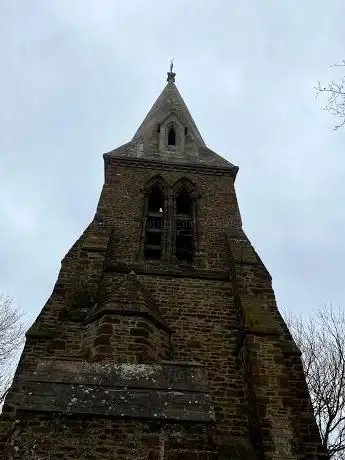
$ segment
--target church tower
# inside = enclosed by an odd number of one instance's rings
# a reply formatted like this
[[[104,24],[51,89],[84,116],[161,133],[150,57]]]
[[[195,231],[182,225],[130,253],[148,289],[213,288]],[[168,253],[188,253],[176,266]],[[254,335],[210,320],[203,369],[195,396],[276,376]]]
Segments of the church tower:
[[[270,275],[243,231],[234,185],[238,168],[208,148],[175,84],[175,74],[171,66],[165,87],[131,140],[104,155],[105,179],[96,213],[91,223],[63,259],[57,282],[49,299],[27,334],[26,344],[0,419],[0,458],[6,460],[87,460],[307,460],[329,458],[322,447],[305,381],[299,352],[276,306]]]

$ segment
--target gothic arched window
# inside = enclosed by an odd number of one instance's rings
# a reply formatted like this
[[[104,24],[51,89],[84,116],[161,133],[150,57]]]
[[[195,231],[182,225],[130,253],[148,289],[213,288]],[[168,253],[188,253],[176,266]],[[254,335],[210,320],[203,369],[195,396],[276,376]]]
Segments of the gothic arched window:
[[[175,146],[176,144],[176,132],[174,127],[172,126],[171,126],[168,131],[168,145],[171,146]]]
[[[156,176],[150,179],[142,191],[144,196],[143,223],[141,232],[140,249],[140,257],[149,260],[162,260],[168,263],[177,264],[190,264],[194,262],[196,250],[198,245],[197,224],[197,203],[198,195],[196,186],[187,178],[181,178],[171,188],[161,176]]]
[[[159,185],[153,185],[147,197],[146,212],[145,238],[144,241],[144,255],[146,259],[160,259],[162,254],[163,237],[164,229],[164,195]]]
[[[194,255],[194,203],[190,193],[184,186],[179,192],[176,198],[176,229],[175,252],[177,260],[189,263],[193,261]]]

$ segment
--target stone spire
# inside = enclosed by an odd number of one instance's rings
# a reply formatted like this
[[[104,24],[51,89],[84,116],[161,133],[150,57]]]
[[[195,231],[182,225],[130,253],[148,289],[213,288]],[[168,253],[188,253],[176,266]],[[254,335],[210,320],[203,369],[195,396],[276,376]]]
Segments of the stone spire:
[[[176,116],[181,124],[189,129],[198,145],[201,146],[206,147],[205,143],[187,107],[175,84],[175,72],[173,72],[173,59],[170,64],[170,70],[167,74],[167,83],[160,95],[151,108],[144,120],[135,134],[133,140],[143,137],[148,134],[151,135],[153,128],[159,124],[164,122],[168,116],[172,115]]]
[[[169,163],[190,164],[233,170],[235,178],[238,168],[207,147],[175,83],[175,76],[173,60],[171,60],[167,77],[167,82],[162,91],[148,112],[143,121],[130,141],[104,154],[108,158],[134,158],[143,160],[167,162]],[[173,149],[166,148],[165,137],[165,130],[168,123],[173,123],[178,131],[177,142]]]

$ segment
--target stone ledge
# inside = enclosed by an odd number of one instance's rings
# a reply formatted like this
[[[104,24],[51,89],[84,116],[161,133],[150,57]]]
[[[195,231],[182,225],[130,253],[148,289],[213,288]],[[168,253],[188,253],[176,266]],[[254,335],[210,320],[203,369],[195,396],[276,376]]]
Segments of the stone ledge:
[[[185,362],[181,364],[165,362],[161,364],[108,364],[62,361],[41,361],[34,373],[24,372],[16,378],[7,402],[20,410],[82,414],[99,415],[123,418],[132,418],[166,420],[175,420],[208,423],[216,421],[211,397],[208,391],[205,373],[199,365]]]
[[[24,372],[17,378],[21,381],[47,382],[92,385],[98,385],[119,388],[142,388],[196,392],[208,392],[207,378],[204,369],[198,364],[182,362],[183,363],[165,361],[161,364],[138,364],[94,363],[58,360],[54,361],[45,360],[40,362],[34,372]]]
[[[206,280],[225,281],[230,281],[230,270],[203,270],[189,266],[181,267],[177,267],[173,265],[169,266],[164,265],[164,267],[158,263],[157,264],[144,262],[140,262],[128,264],[124,263],[116,263],[108,262],[105,267],[105,271],[111,273],[113,272],[118,273],[127,273],[133,269],[137,275],[143,275],[164,276],[176,278],[186,278]]]
[[[234,178],[236,177],[239,168],[237,166],[225,167],[187,162],[178,162],[174,163],[154,160],[154,159],[147,160],[147,159],[113,156],[109,153],[103,153],[105,164],[117,164],[124,165],[128,167],[133,167],[151,169],[158,168],[162,170],[186,171],[190,172],[192,171],[196,173],[216,175],[228,175]]]
[[[17,387],[13,404],[16,408],[22,410],[78,414],[108,416],[120,418],[166,420],[201,422],[215,422],[215,417],[210,395],[203,393],[158,390],[152,389],[118,389],[104,386],[84,385],[76,385],[59,383],[37,382],[32,381]]]

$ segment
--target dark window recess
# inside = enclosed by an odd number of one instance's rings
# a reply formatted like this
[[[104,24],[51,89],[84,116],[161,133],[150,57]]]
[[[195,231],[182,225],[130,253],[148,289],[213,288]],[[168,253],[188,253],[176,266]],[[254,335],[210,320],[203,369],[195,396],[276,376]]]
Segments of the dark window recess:
[[[171,146],[175,146],[176,144],[176,133],[174,127],[170,127],[168,133],[168,145]]]
[[[164,221],[163,218],[164,197],[162,192],[158,186],[154,186],[148,198],[148,205],[146,219],[146,221],[144,251],[144,255],[146,259],[154,259],[159,260],[161,257],[161,251]]]
[[[188,127],[185,127],[185,136],[189,135],[188,134]]]
[[[160,124],[158,124],[158,128],[157,129],[158,133],[160,133]]]
[[[193,215],[192,200],[187,191],[183,189],[177,198],[176,203],[176,256],[179,261],[189,263],[193,261],[194,252],[193,249]]]

